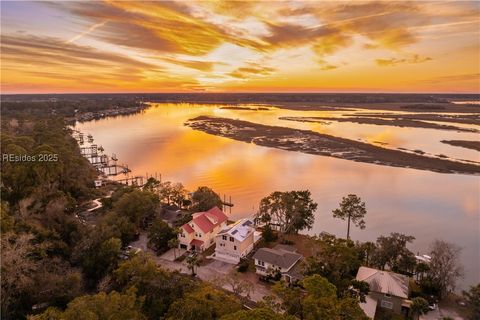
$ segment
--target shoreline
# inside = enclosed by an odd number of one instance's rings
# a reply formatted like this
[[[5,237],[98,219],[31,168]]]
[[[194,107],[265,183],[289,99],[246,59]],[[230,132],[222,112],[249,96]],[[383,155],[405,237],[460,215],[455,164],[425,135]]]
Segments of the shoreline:
[[[302,122],[325,123],[325,121],[350,122],[350,123],[365,124],[389,126],[401,127],[416,128],[457,131],[462,132],[480,132],[475,129],[463,128],[451,125],[440,124],[411,119],[399,118],[384,119],[379,117],[378,118],[368,117],[358,117],[354,115],[346,117],[278,117],[282,120]]]
[[[459,147],[480,151],[480,141],[460,140],[441,140],[442,143],[448,144],[454,146]]]
[[[319,133],[311,131],[259,124],[246,121],[205,116],[200,116],[189,120],[184,125],[196,130],[211,134],[249,143],[253,143],[262,146],[285,150],[332,157],[359,162],[396,167],[410,168],[441,173],[454,173],[480,175],[480,166],[444,159],[435,158],[384,148],[366,143]]]

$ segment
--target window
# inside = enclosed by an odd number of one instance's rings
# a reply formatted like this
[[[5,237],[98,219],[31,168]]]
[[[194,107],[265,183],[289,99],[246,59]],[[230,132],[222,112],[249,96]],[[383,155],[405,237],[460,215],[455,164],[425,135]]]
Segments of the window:
[[[202,234],[200,233],[199,232],[198,237],[202,237]]]
[[[392,309],[393,309],[393,303],[389,301],[383,300],[381,301],[381,305],[383,308]]]
[[[234,250],[237,250],[237,246],[234,246]]]
[[[386,293],[383,295],[387,298],[391,298],[391,295],[387,293]]]
[[[234,238],[232,237],[229,238],[230,242],[234,242]]]
[[[226,235],[222,235],[222,240],[227,240],[227,236]]]

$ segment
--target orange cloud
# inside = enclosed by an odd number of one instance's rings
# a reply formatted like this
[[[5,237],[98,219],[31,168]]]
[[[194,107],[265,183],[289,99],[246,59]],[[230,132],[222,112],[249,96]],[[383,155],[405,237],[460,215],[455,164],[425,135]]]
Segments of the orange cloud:
[[[7,5],[1,14],[9,17],[2,20],[2,89],[15,90],[45,90],[50,86],[51,90],[148,91],[218,90],[275,91],[287,90],[312,91],[323,90],[386,91],[407,90],[448,91],[453,82],[450,77],[472,74],[479,66],[478,28],[480,7],[477,2],[389,2],[385,1],[325,2],[308,1],[294,2],[243,1],[239,2],[213,1],[104,1],[90,2],[48,2],[41,5],[62,13],[70,28],[63,37],[60,29],[48,34],[48,18],[44,28],[37,29],[35,24],[29,25],[29,21],[16,21],[15,12],[9,12]],[[468,91],[476,87],[474,78],[462,80],[456,91]],[[397,66],[386,73],[385,66]]]
[[[259,65],[254,63],[250,63],[249,66],[245,67],[241,67],[229,73],[230,76],[237,78],[243,79],[248,78],[252,76],[259,75],[264,75],[262,76],[270,75],[273,71],[274,73],[275,69],[270,67],[262,66]]]
[[[400,58],[380,59],[375,59],[376,63],[380,66],[394,66],[405,63],[420,63],[432,60],[432,58],[430,57],[419,57],[421,56],[415,54],[412,57],[399,59]]]

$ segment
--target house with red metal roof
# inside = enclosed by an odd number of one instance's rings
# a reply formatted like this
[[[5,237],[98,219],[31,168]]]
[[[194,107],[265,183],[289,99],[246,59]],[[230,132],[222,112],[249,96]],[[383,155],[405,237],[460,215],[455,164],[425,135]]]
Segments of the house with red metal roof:
[[[199,251],[203,251],[205,250],[215,243],[215,237],[219,231],[227,225],[227,217],[224,212],[217,207],[214,207],[209,210],[204,212],[197,212],[192,215],[192,220],[182,226],[178,235],[179,242],[179,247],[183,249]]]

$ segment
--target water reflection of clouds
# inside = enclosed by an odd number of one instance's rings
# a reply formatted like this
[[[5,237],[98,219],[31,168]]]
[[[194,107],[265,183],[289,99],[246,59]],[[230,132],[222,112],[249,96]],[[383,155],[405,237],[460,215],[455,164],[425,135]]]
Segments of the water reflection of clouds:
[[[381,132],[377,133],[375,133],[372,135],[366,135],[364,139],[370,143],[374,143],[374,144],[379,142],[384,143],[388,145],[388,147],[397,147],[403,144],[404,143],[404,139],[403,139],[396,134],[395,130],[390,129],[386,129]]]
[[[451,175],[401,168],[395,168],[263,147],[211,135],[182,126],[186,120],[201,115],[217,115],[273,125],[285,125],[288,121],[277,120],[283,110],[263,112],[228,110],[210,106],[180,105],[168,104],[148,109],[145,113],[132,116],[98,120],[78,125],[82,131],[92,133],[96,142],[103,145],[107,153],[117,153],[121,161],[129,164],[133,175],[148,172],[158,172],[167,180],[182,182],[191,190],[200,185],[208,185],[220,193],[231,195],[235,204],[232,213],[234,219],[250,214],[261,198],[276,190],[309,189],[319,205],[314,228],[308,233],[330,232],[343,237],[347,229],[345,222],[332,218],[331,210],[338,206],[341,197],[349,193],[357,193],[367,202],[367,230],[352,230],[355,240],[374,240],[380,235],[392,232],[404,232],[418,237],[413,246],[424,253],[433,239],[440,238],[457,243],[465,248],[463,256],[464,264],[471,270],[480,269],[474,254],[478,251],[480,183],[478,177],[462,175]],[[381,141],[393,144],[415,146],[430,145],[435,140],[452,136],[456,138],[465,136],[454,132],[442,131],[441,135],[426,129],[388,128],[380,126],[337,123],[326,126],[296,122],[289,125],[299,128],[314,130],[328,129],[332,133],[339,132],[350,138],[365,134],[369,141]],[[474,281],[474,273],[470,272],[466,281]],[[298,115],[298,111],[287,112]]]

